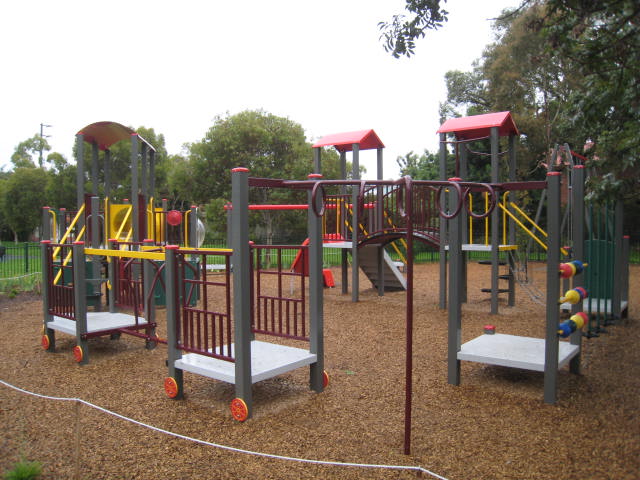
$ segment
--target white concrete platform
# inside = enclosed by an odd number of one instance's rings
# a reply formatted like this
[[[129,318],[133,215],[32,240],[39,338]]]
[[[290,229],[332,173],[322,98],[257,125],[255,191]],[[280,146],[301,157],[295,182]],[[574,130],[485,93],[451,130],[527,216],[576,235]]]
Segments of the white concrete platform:
[[[96,312],[87,312],[87,333],[91,333],[129,327],[136,326],[135,316],[122,313]],[[76,322],[69,319],[54,316],[52,321],[47,324],[48,328],[72,335],[76,335]],[[146,319],[138,317],[138,324],[146,324]]]
[[[462,251],[469,251],[488,252],[492,252],[492,246],[483,244],[462,244]],[[518,246],[517,245],[501,244],[499,247],[499,251],[517,250]],[[449,250],[449,245],[445,245],[445,250]]]
[[[502,334],[484,334],[462,345],[457,355],[458,360],[470,361],[494,365],[538,371],[544,372],[545,356],[545,340],[543,339]],[[558,369],[566,365],[579,351],[579,347],[566,341],[559,341]]]
[[[251,346],[252,384],[316,362],[317,354],[311,354],[308,350],[253,340]],[[176,368],[233,384],[235,384],[235,363],[194,353],[187,353],[173,363]],[[232,355],[234,349],[232,344]]]
[[[611,299],[606,299],[588,298],[583,300],[582,305],[582,309],[586,314],[590,309],[592,316],[599,313],[601,314],[612,315],[612,303]],[[571,303],[565,302],[560,305],[560,310],[570,312],[572,307]],[[628,301],[621,301],[621,305],[620,312],[624,312],[628,307]]]
[[[324,248],[328,248],[347,249],[351,249],[353,245],[353,243],[349,241],[337,241],[333,242],[324,242],[323,245]]]

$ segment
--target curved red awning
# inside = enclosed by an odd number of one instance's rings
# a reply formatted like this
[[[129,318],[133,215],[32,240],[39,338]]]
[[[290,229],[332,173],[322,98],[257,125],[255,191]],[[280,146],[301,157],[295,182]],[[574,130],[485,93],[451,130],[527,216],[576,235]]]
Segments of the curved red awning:
[[[454,133],[457,139],[465,140],[490,136],[491,128],[498,127],[499,136],[519,135],[519,132],[509,111],[500,112],[448,119],[438,129],[437,133]]]
[[[364,130],[340,133],[327,135],[318,140],[313,146],[313,148],[328,146],[333,146],[340,152],[352,151],[353,144],[358,144],[361,151],[362,150],[384,148],[384,145],[372,128],[368,130]]]
[[[86,142],[97,144],[101,150],[106,150],[112,145],[122,140],[129,139],[131,135],[136,134],[136,132],[130,128],[116,122],[104,121],[92,123],[81,129],[78,133],[83,135]]]

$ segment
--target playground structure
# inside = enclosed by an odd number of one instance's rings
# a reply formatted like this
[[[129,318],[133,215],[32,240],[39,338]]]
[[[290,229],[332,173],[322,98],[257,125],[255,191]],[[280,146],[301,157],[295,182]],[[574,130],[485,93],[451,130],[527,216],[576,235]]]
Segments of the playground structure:
[[[69,247],[67,234],[59,244],[43,241],[43,265],[47,265],[43,346],[52,352],[55,347],[55,331],[76,335],[79,349],[73,352],[81,363],[88,362],[88,340],[91,336],[128,334],[143,337],[150,348],[163,341],[155,335],[154,292],[158,285],[165,285],[167,315],[168,375],[164,387],[171,398],[182,398],[184,370],[235,384],[236,398],[232,403],[233,417],[241,421],[252,415],[251,383],[303,366],[310,366],[310,388],[320,393],[328,381],[323,365],[322,302],[322,246],[342,249],[342,289],[346,294],[348,257],[351,252],[352,301],[358,301],[358,273],[366,248],[373,252],[375,275],[369,277],[381,296],[391,282],[384,269],[399,270],[384,248],[401,241],[405,256],[402,288],[406,291],[405,413],[405,453],[410,453],[414,310],[413,254],[414,240],[425,243],[441,251],[440,300],[449,310],[448,380],[455,385],[460,383],[460,361],[471,361],[544,372],[544,401],[556,402],[557,371],[568,363],[572,372],[579,372],[583,326],[591,331],[592,317],[600,313],[601,303],[587,285],[584,294],[567,294],[572,318],[560,323],[562,307],[560,277],[565,249],[561,237],[561,172],[549,172],[545,181],[469,182],[457,177],[435,181],[419,181],[406,177],[396,181],[382,180],[382,143],[373,130],[328,136],[314,145],[314,175],[303,181],[249,178],[247,169],[234,169],[230,229],[232,250],[169,246],[155,240],[125,242],[114,240],[108,249],[99,248],[98,216],[90,216],[92,242],[89,247],[77,240]],[[461,309],[466,297],[466,252],[476,249],[491,252],[491,313],[497,313],[500,252],[515,251],[515,217],[505,200],[508,193],[534,189],[547,190],[547,283],[544,339],[518,337],[502,334],[485,334],[461,345]],[[300,246],[261,246],[249,244],[247,189],[264,187],[308,190],[308,214],[309,244]],[[509,137],[509,152],[513,151],[517,130],[508,112],[441,127],[441,173],[446,172],[445,133],[461,135],[454,145],[480,138],[491,138],[492,173],[498,169],[498,145],[501,132]],[[591,258],[584,249],[584,225],[578,204],[584,201],[584,168],[577,164],[572,170],[573,245],[569,248],[575,260],[586,259],[584,271],[575,266],[561,291],[582,289],[584,276],[602,260],[595,258],[596,242],[591,247]],[[107,324],[101,312],[87,312],[86,285],[99,280],[87,280],[84,257],[107,258],[108,282],[100,280],[112,292],[109,296],[110,315],[118,304],[135,310],[123,324]],[[345,178],[346,152],[353,152],[353,179],[325,180],[321,177],[321,147],[334,146],[339,149]],[[378,180],[359,180],[358,151],[375,147],[378,152]],[[280,289],[275,293],[260,292],[262,274],[277,275],[280,287],[286,277],[298,282],[297,297]],[[470,221],[490,219],[491,242],[471,244]],[[295,247],[309,265],[308,271],[293,271],[281,261],[281,252]],[[260,254],[269,248],[275,253],[277,267],[273,273],[261,272]],[[301,348],[276,345],[256,336],[277,336],[309,345]],[[604,231],[621,230],[621,215],[605,221]],[[616,265],[627,266],[622,249],[613,252]],[[621,315],[624,308],[614,299],[609,315]],[[509,302],[514,298],[515,283],[513,273],[509,279]],[[222,272],[223,280],[208,276],[211,265]],[[473,197],[486,199],[484,208],[474,209]],[[56,248],[71,261],[66,264],[55,258]],[[96,195],[90,201],[92,213],[100,210]],[[460,159],[455,170],[463,176],[465,161]],[[593,302],[593,309],[578,315],[586,302]],[[509,153],[509,167],[515,172],[515,154]],[[502,237],[499,210],[503,212]],[[593,329],[601,328],[598,318]],[[264,362],[277,357],[277,363]]]
[[[84,141],[88,139],[93,146],[94,195],[87,197],[82,190],[84,174],[79,174],[78,211],[64,231],[55,211],[45,206],[43,215],[44,237],[42,244],[44,322],[42,344],[47,351],[56,351],[56,332],[75,335],[74,357],[78,363],[89,363],[89,339],[107,335],[116,340],[122,333],[143,338],[148,349],[165,342],[168,347],[168,375],[164,388],[171,398],[182,398],[183,370],[235,384],[237,397],[232,404],[233,417],[241,421],[252,415],[251,384],[308,364],[311,370],[311,388],[321,392],[329,378],[322,368],[322,283],[318,283],[322,265],[320,227],[310,220],[309,244],[301,247],[310,277],[283,269],[281,258],[284,247],[250,245],[248,235],[247,170],[234,169],[233,199],[239,207],[230,214],[234,249],[200,249],[196,243],[198,228],[195,206],[187,214],[153,207],[153,154],[149,155],[149,174],[145,166],[145,159],[152,148],[128,129],[110,121],[87,126],[77,137],[79,159],[83,158]],[[105,150],[105,171],[108,171],[109,145],[130,136],[132,145],[132,198],[139,200],[125,205],[110,205],[107,199],[101,212],[96,183],[98,149]],[[297,294],[287,295],[281,287],[275,294],[261,290],[261,278],[277,274],[279,286],[285,277],[300,278]],[[167,339],[156,336],[155,308],[167,304]],[[306,349],[256,340],[255,335],[281,337],[308,344]],[[167,230],[179,226],[190,215],[189,224],[178,238],[184,245],[167,245]],[[275,271],[261,268],[260,259],[265,250],[274,251],[279,260]],[[137,173],[139,156],[142,160],[142,192],[138,189]],[[108,311],[102,311],[102,292],[107,292]],[[99,234],[101,226],[108,239]]]

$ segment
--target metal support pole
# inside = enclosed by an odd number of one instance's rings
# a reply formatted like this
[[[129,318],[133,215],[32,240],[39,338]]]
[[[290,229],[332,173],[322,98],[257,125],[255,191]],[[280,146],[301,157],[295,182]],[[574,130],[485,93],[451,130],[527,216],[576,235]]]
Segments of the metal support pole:
[[[181,282],[184,280],[178,278],[177,270],[177,254],[179,247],[176,245],[167,245],[165,251],[166,306],[167,328],[167,356],[168,376],[176,381],[177,389],[177,395],[173,398],[180,399],[184,398],[183,379],[183,370],[175,367],[175,362],[182,358],[182,352],[179,347],[178,328],[181,313],[180,304],[180,292],[182,288]]]
[[[378,290],[378,295],[383,297],[385,289],[385,283],[384,246],[381,245],[377,247],[377,268]],[[376,194],[377,198],[376,207],[375,211],[376,215],[375,221],[377,225],[369,231],[380,231],[383,229],[384,213],[384,204],[383,200],[384,190],[384,186],[378,186]],[[383,148],[377,148],[377,180],[383,180]]]
[[[440,227],[439,238],[440,236],[439,251],[439,275],[440,279],[439,284],[439,307],[444,310],[447,306],[447,252],[446,248],[448,223],[441,218],[439,220]],[[446,147],[446,133],[440,133],[439,167],[439,180],[446,180],[446,160],[447,156]]]
[[[85,272],[86,259],[84,252],[84,242],[78,241],[73,243],[73,255],[72,259],[73,271],[74,293],[74,302],[76,329],[76,344],[81,348],[82,356],[81,364],[87,364],[89,361],[89,355],[88,342],[86,337],[87,329],[86,283]]]
[[[580,165],[573,166],[572,174],[571,191],[572,218],[573,258],[582,261],[585,259],[585,250],[584,246],[585,238],[584,205],[584,187],[585,175],[584,166]],[[572,373],[579,374],[581,369],[581,357],[582,331],[577,329],[570,337],[570,343],[580,347],[580,353],[572,358],[570,362],[570,370]],[[573,281],[574,286],[584,286],[584,274],[581,272],[575,275]],[[572,314],[579,312],[582,308],[582,301],[577,304],[573,305],[571,309]]]
[[[448,309],[448,383],[454,385],[460,385],[460,360],[458,360],[457,355],[461,348],[461,298],[459,292],[459,284],[461,279],[462,261],[462,217],[458,215],[454,218],[447,221],[449,228],[449,281],[448,290],[449,294]],[[457,193],[453,188],[449,188],[449,205],[456,205],[458,201]],[[460,178],[451,178],[450,181],[460,181]]]
[[[321,147],[317,147],[313,149],[313,172],[316,173],[320,174],[322,173],[321,166]]]
[[[93,197],[98,195],[98,173],[99,151],[99,146],[94,141],[92,144],[92,156],[91,173],[92,193]]]
[[[622,315],[622,284],[624,263],[623,254],[623,203],[619,199],[615,204],[613,241],[614,245],[613,282],[611,300],[611,311],[613,320],[619,320]]]
[[[558,335],[559,310],[557,302],[560,286],[559,268],[560,260],[560,235],[561,231],[560,218],[560,196],[561,172],[548,172],[547,177],[548,200],[547,204],[548,234],[547,264],[546,319],[545,350],[544,379],[544,402],[550,404],[556,403],[557,397],[557,387],[559,342]]]
[[[52,252],[50,248],[51,242],[50,240],[42,240],[41,245],[42,282],[43,323],[44,329],[49,341],[49,345],[46,351],[55,352],[55,330],[48,328],[48,323],[53,319],[51,314],[49,313],[50,301],[50,289],[52,280],[50,277],[50,270],[49,270]]]
[[[345,296],[348,292],[348,286],[349,282],[348,275],[348,253],[346,249],[342,248],[341,250],[341,293]],[[346,167],[346,152],[340,152],[340,178],[344,180],[347,176]],[[340,197],[340,203],[336,206],[340,210],[342,214],[346,213],[346,209],[344,205],[344,196],[346,192],[346,187],[342,185],[339,187]],[[348,232],[344,223],[345,216],[341,214],[342,224],[337,227],[339,232],[345,231],[343,237],[346,241],[348,238]]]
[[[234,335],[235,357],[235,395],[244,401],[247,407],[249,419],[252,414],[251,346],[251,290],[250,252],[248,214],[248,169],[240,167],[232,170],[232,200],[233,208],[232,212],[233,276],[234,297],[233,301],[234,309],[234,322],[235,330]]]
[[[508,264],[509,268],[508,277],[508,306],[515,306],[516,300],[516,283],[515,272],[517,267],[513,255],[508,255]],[[517,174],[516,149],[516,143],[517,137],[513,134],[508,137],[508,153],[509,175],[509,181],[515,182]],[[508,242],[511,246],[516,244],[516,236],[515,223],[509,215],[507,219],[508,225]],[[506,204],[503,206],[511,212],[511,208]]]
[[[81,208],[84,203],[84,135],[80,133],[76,135],[76,154],[77,174],[76,178],[77,184],[77,211]],[[77,227],[78,232],[84,225],[84,217],[78,218]]]
[[[351,250],[352,256],[352,302],[359,302],[359,269],[358,248],[359,226],[360,219],[358,213],[359,208],[358,203],[359,191],[357,186],[353,186],[352,191],[352,246]],[[360,180],[359,163],[359,144],[352,144],[352,176],[354,180]]]
[[[143,259],[143,286],[144,316],[148,325],[155,324],[155,300],[153,296],[153,279],[155,272],[153,266],[153,260],[147,259]],[[155,242],[151,239],[145,239],[143,243],[147,246],[153,246]],[[152,337],[155,333],[155,327],[150,327],[146,333]],[[151,345],[148,342],[147,345]]]
[[[499,286],[499,271],[500,253],[499,249],[500,243],[500,234],[499,223],[500,217],[498,208],[495,208],[491,213],[491,305],[490,314],[498,314]],[[491,183],[499,183],[499,132],[498,127],[491,127]]]
[[[118,294],[118,277],[119,257],[108,257],[108,290],[109,294],[108,305],[110,313],[116,313],[116,298]],[[117,249],[117,241],[110,238],[108,242],[111,249]]]
[[[318,356],[316,362],[310,365],[310,388],[316,392],[322,392],[324,388],[324,349],[323,326],[323,285],[322,262],[323,251],[322,240],[322,218],[314,213],[314,209],[312,204],[311,191],[308,195],[309,208],[307,210],[309,244],[308,248],[309,266],[309,293],[310,337],[310,352]],[[315,212],[321,209],[322,196],[318,195],[315,201],[317,202]],[[308,179],[320,181],[321,174],[311,174]]]
[[[138,243],[141,239],[139,224],[139,199],[138,195],[139,191],[138,178],[138,168],[139,138],[137,134],[131,134],[131,195],[132,209],[131,222],[133,233],[133,241]]]
[[[41,240],[52,240],[52,231],[51,224],[52,218],[50,213],[51,209],[49,206],[44,206],[42,209],[42,227]]]
[[[194,204],[190,207],[189,224],[188,226],[189,230],[189,246],[193,248],[198,248],[197,228],[198,222],[197,212],[197,208]]]

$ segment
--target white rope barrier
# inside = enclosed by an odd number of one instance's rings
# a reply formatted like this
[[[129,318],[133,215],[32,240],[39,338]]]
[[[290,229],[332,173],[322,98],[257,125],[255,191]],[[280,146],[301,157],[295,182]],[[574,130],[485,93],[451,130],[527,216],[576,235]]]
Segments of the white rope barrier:
[[[14,277],[6,277],[0,278],[0,281],[11,280],[15,280],[41,274],[41,272],[35,272],[31,273]]]
[[[390,465],[342,462],[317,460],[263,453],[227,446],[198,439],[173,432],[141,422],[93,404],[80,398],[56,397],[31,392],[15,386],[0,379],[0,384],[21,393],[43,399],[57,401],[66,401],[77,402],[84,405],[120,419],[157,432],[177,438],[212,447],[236,453],[240,453],[264,458],[318,465],[345,467],[352,467],[374,469],[403,470],[414,471],[424,473],[440,480],[447,480],[446,478],[419,466]]]

